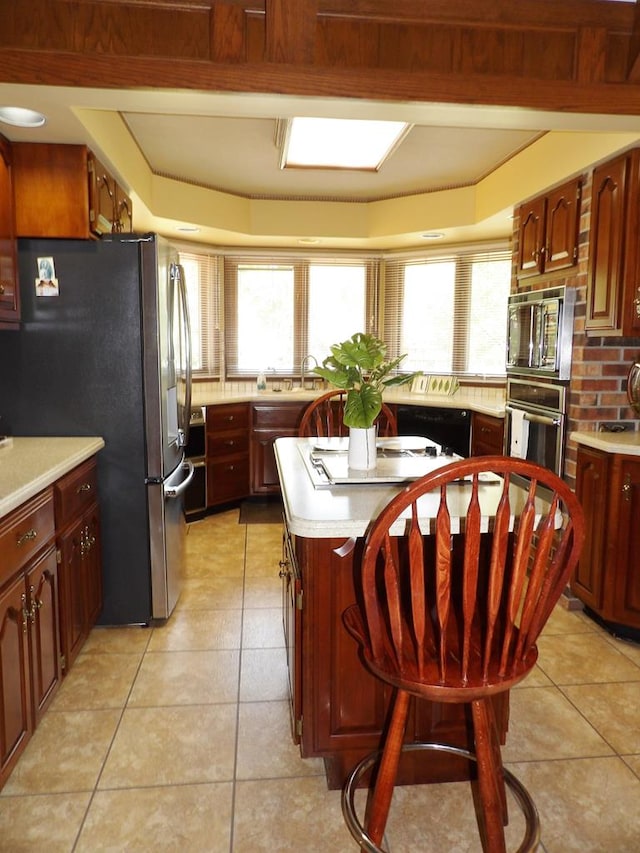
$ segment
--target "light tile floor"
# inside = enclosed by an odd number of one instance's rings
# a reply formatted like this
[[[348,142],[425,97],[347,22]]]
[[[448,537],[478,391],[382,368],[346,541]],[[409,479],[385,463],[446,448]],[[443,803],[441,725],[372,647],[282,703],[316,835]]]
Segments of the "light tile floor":
[[[182,853],[215,853],[298,850],[340,853],[357,850],[342,821],[339,792],[327,791],[321,760],[302,760],[290,740],[278,572],[280,525],[240,525],[235,509],[190,525],[186,586],[174,614],[165,626],[156,628],[95,629],[0,796],[0,850],[14,853],[178,850]],[[640,852],[640,646],[613,639],[583,615],[557,608],[541,639],[539,665],[523,685],[512,692],[510,732],[503,752],[506,763],[531,791],[541,815],[543,852]],[[468,783],[397,788],[388,834],[391,853],[413,853],[420,850],[477,851],[479,846]],[[511,850],[518,847],[521,822],[514,807],[508,835]]]

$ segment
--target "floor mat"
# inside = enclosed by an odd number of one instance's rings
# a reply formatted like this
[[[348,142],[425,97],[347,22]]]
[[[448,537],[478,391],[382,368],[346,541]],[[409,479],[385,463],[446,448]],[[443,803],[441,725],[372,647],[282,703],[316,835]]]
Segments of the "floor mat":
[[[261,524],[282,523],[282,518],[283,508],[282,501],[278,498],[273,498],[269,499],[249,499],[244,501],[240,504],[239,521],[240,524]]]

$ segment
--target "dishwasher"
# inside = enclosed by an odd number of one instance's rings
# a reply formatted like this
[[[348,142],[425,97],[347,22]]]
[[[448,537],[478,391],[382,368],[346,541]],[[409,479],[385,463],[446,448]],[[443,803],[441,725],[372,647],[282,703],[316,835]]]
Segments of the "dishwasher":
[[[463,457],[468,457],[470,452],[471,414],[469,410],[430,406],[398,405],[397,410],[398,431],[400,435],[417,435],[426,437],[441,445],[443,450],[450,449],[455,453]]]

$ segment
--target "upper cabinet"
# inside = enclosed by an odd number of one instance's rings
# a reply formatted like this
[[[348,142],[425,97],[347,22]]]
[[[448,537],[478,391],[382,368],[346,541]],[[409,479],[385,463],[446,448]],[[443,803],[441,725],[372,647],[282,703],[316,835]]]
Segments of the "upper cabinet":
[[[132,215],[131,201],[109,172],[86,146],[30,143],[14,143],[12,147],[16,212],[16,232],[19,237],[71,238],[84,239],[108,233],[132,230]]]
[[[11,145],[4,137],[0,136],[0,324],[2,328],[12,328],[17,327],[20,317],[19,292],[17,277],[16,246],[15,217],[14,212],[14,196],[12,180],[12,154]]]
[[[581,191],[581,179],[573,179],[559,187],[520,206],[519,217],[518,277],[523,278],[529,276],[552,272],[570,267],[577,263]]]
[[[593,175],[589,253],[586,330],[602,334],[636,336],[640,335],[640,282],[638,278],[640,255],[637,246],[637,231],[639,226],[640,180],[640,149],[634,149],[594,169]]]

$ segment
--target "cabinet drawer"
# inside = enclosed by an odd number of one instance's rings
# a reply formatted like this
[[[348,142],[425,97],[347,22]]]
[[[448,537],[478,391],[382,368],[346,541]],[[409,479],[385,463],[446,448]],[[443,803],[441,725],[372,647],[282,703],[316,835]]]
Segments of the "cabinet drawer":
[[[295,403],[253,404],[252,408],[253,412],[252,419],[253,428],[282,428],[286,430],[297,429],[303,412],[309,404],[309,401]]]
[[[55,511],[57,526],[61,530],[69,521],[74,519],[93,503],[97,500],[98,491],[97,476],[97,467],[95,461],[91,459],[79,466],[57,481],[54,487]]]
[[[7,581],[10,577],[27,564],[30,560],[54,535],[54,508],[52,490],[48,488],[8,515],[0,524],[0,585]]]
[[[248,431],[237,433],[230,433],[218,435],[213,435],[209,434],[207,437],[207,446],[206,450],[208,458],[244,454],[248,453],[249,447],[249,436]]]
[[[207,503],[211,506],[229,501],[246,497],[249,492],[249,457],[245,456],[238,459],[207,463]]]
[[[249,418],[248,414],[249,410],[248,404],[229,404],[217,406],[211,406],[207,407],[206,421],[208,433],[214,433],[246,428],[249,426]]]

